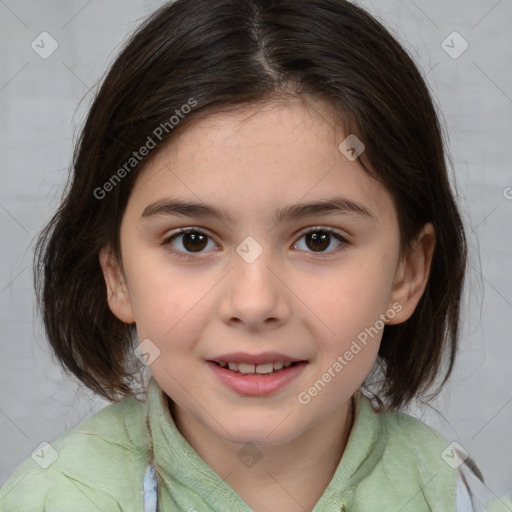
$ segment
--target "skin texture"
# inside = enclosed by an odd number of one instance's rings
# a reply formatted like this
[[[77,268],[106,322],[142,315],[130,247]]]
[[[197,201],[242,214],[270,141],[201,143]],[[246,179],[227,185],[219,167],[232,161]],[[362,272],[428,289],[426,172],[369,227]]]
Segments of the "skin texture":
[[[364,172],[357,161],[349,161],[337,148],[347,135],[329,119],[325,105],[312,101],[309,108],[299,101],[280,101],[215,115],[194,123],[148,164],[136,181],[121,226],[122,262],[117,261],[106,247],[100,254],[111,311],[125,323],[136,322],[139,340],[150,339],[161,352],[148,368],[171,400],[170,410],[181,433],[199,454],[226,481],[256,511],[285,510],[311,510],[327,486],[343,454],[353,421],[351,398],[370,371],[378,353],[382,330],[316,395],[305,405],[298,401],[298,394],[309,389],[361,333],[395,305],[395,316],[386,323],[401,323],[411,316],[426,286],[435,242],[433,226],[427,223],[405,260],[399,262],[399,230],[394,202],[384,187]],[[309,361],[301,375],[277,392],[267,397],[245,397],[223,386],[205,362],[210,359],[235,350],[255,354],[271,350]],[[282,206],[331,198],[339,195],[363,205],[376,217],[372,219],[346,214],[330,214],[274,223],[271,215]],[[232,217],[232,223],[211,217],[141,216],[147,205],[170,197],[207,203],[225,209]],[[188,256],[195,248],[182,235],[166,243],[170,236],[185,227],[198,228],[209,236],[191,260],[178,257],[172,250]],[[333,237],[318,251],[305,233],[314,227],[333,229],[348,241],[342,244]],[[254,262],[248,264],[235,250],[249,236],[264,250]],[[247,442],[256,445],[263,458],[248,469],[236,455]]]

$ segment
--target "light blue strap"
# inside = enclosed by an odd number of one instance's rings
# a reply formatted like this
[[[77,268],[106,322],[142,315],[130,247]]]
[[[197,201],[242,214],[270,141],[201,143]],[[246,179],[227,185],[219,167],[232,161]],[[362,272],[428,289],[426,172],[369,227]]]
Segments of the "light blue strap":
[[[143,483],[144,503],[144,512],[157,512],[158,503],[158,484],[156,475],[156,471],[152,465],[148,465],[145,474]]]
[[[457,486],[456,490],[457,496],[456,512],[474,512],[471,499],[468,490],[461,477],[461,473],[458,473],[457,478]]]

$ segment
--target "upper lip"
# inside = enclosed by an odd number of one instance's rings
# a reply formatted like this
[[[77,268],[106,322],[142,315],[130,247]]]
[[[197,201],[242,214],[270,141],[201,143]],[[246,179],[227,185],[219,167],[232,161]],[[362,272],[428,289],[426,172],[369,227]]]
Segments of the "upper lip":
[[[218,356],[211,359],[210,360],[217,363],[221,361],[228,362],[233,362],[251,364],[257,365],[272,362],[296,362],[305,361],[304,359],[300,359],[276,352],[266,352],[258,354],[251,354],[240,352],[229,353]]]

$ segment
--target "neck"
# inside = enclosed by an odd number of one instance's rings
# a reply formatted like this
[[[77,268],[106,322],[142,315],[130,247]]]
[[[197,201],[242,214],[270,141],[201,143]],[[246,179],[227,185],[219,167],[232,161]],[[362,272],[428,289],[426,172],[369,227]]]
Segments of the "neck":
[[[203,425],[193,425],[188,414],[173,402],[169,400],[169,408],[178,429],[183,436],[205,462],[223,479],[229,484],[254,512],[292,512],[312,510],[331,480],[344,452],[352,426],[354,413],[353,400],[348,400],[320,423],[300,436],[285,444],[269,446],[236,445],[219,438]],[[235,470],[232,462],[236,457],[244,463],[237,465]]]

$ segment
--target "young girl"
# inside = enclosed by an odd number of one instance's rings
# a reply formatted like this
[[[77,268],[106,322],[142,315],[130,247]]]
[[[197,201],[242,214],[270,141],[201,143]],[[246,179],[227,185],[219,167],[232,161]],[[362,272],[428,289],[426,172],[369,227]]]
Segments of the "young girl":
[[[466,237],[448,178],[442,136],[428,88],[411,59],[388,31],[364,10],[344,0],[177,0],[162,7],[137,30],[111,67],[90,110],[75,153],[72,176],[63,203],[39,239],[35,268],[38,297],[49,342],[63,366],[96,393],[115,402],[50,444],[42,444],[0,490],[1,511],[22,512],[285,511],[407,512],[473,510],[465,475],[470,459],[433,429],[399,409],[424,396],[440,377],[437,393],[452,371],[458,344],[460,303],[466,267]]]

